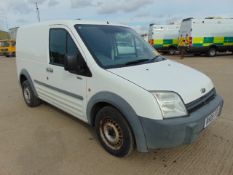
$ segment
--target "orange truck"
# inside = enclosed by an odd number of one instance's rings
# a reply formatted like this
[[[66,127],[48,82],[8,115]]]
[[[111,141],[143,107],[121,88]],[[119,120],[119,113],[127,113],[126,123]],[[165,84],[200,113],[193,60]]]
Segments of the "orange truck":
[[[13,40],[0,40],[0,55],[4,55],[8,57],[15,56],[16,46],[15,48],[16,42]]]

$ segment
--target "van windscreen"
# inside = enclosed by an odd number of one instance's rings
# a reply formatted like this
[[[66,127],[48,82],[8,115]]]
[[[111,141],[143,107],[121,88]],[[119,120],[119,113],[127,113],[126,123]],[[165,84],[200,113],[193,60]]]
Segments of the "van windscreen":
[[[127,27],[106,25],[89,25],[84,24],[80,25],[76,25],[75,27],[78,33],[87,47],[94,58],[99,65],[104,68],[111,68],[122,67],[131,65],[142,64],[148,63],[155,60],[155,56],[157,58],[159,54],[146,42],[133,30]],[[161,58],[156,61],[162,60]]]

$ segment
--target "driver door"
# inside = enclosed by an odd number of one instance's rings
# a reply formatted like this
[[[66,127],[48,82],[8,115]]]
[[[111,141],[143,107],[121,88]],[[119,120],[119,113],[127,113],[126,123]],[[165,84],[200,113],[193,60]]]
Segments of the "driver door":
[[[63,110],[73,115],[82,120],[86,121],[86,118],[84,116],[84,107],[86,104],[86,85],[87,77],[66,71],[65,72],[64,65],[64,59],[66,55],[76,55],[81,54],[78,47],[75,43],[75,39],[70,31],[67,27],[59,25],[60,26],[51,26],[49,33],[49,61],[46,69],[47,75],[46,80],[47,78],[47,97],[49,102]]]

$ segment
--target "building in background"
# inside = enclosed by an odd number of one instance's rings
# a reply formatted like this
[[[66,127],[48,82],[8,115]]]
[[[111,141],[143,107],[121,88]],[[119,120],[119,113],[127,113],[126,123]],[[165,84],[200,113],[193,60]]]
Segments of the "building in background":
[[[10,28],[9,31],[10,38],[13,40],[16,40],[17,32],[17,31],[19,27],[13,27],[15,28]]]
[[[7,39],[11,38],[10,37],[8,32],[1,30],[0,31],[0,40]]]

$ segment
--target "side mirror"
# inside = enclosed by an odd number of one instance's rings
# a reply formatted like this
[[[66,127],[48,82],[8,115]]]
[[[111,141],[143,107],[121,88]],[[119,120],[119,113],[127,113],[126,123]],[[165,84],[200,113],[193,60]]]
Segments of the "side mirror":
[[[78,63],[77,58],[78,57],[74,56],[65,55],[64,64],[64,68],[66,71],[73,72],[77,71],[77,67]]]
[[[91,77],[92,75],[82,56],[78,55],[77,56],[73,55],[72,56],[66,55],[64,61],[64,68],[67,72],[68,71],[72,73],[76,73],[77,74],[86,76]]]

